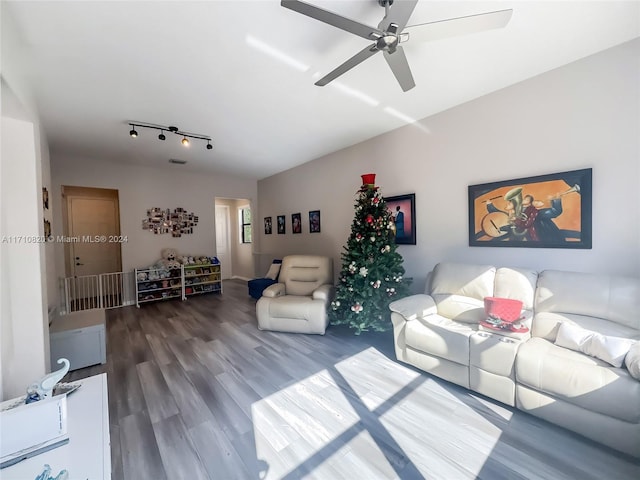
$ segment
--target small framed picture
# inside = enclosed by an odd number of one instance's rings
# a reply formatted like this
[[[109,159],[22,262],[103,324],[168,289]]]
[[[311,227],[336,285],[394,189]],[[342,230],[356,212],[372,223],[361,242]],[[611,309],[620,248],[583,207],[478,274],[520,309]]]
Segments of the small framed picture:
[[[268,217],[264,217],[264,233],[269,235],[272,234],[272,217],[270,216]]]
[[[298,234],[302,233],[301,214],[302,213],[296,213],[292,214],[292,233],[294,234]]]
[[[278,215],[277,218],[277,233],[280,234],[285,234],[286,232],[286,219],[285,215]]]
[[[43,187],[42,189],[43,203],[43,209],[49,209],[49,196],[48,191],[46,187]]]
[[[312,211],[309,211],[309,229],[310,233],[317,233],[321,232],[320,214],[320,210],[316,210]]]
[[[396,244],[416,245],[416,225],[415,202],[415,194],[408,194],[385,198],[386,205],[392,216],[396,228],[395,238]]]

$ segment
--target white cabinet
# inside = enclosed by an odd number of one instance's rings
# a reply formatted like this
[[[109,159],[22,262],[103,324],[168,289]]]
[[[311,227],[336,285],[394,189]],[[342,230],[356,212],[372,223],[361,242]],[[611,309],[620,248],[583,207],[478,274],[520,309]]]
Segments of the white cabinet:
[[[69,470],[69,480],[106,480],[111,479],[111,467],[108,399],[106,373],[73,382],[83,385],[67,397],[67,423],[69,443],[28,459],[1,470],[0,477],[4,480],[34,480],[43,470],[45,464],[49,464],[55,476],[63,469]],[[39,427],[34,424],[24,427],[34,429]]]
[[[106,346],[105,313],[104,308],[74,312],[56,317],[50,327],[50,349],[51,365],[56,365],[58,358],[67,358],[70,362],[70,371],[93,365],[106,363]]]

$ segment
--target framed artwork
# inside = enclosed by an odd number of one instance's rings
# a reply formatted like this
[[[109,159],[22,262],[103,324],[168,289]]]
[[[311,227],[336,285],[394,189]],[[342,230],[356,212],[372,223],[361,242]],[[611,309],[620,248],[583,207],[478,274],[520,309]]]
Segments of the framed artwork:
[[[415,204],[415,194],[398,195],[384,198],[386,205],[392,216],[395,224],[396,233],[395,238],[396,244],[416,245],[416,227]]]
[[[45,239],[49,239],[50,236],[51,238],[51,223],[47,220],[45,218],[44,223],[44,235]]]
[[[285,234],[286,232],[286,219],[285,215],[278,215],[277,218],[277,233],[280,234]]]
[[[302,213],[296,213],[292,214],[292,233],[294,234],[298,234],[302,233],[301,214]]]
[[[272,217],[270,216],[268,217],[264,217],[264,233],[267,234],[272,234]]]
[[[317,233],[321,232],[320,211],[321,210],[316,210],[312,211],[309,211],[309,229],[310,233]]]
[[[49,209],[49,196],[48,191],[46,187],[43,187],[42,189],[43,205],[43,209]]]
[[[592,168],[469,186],[468,190],[469,218],[469,246],[527,247],[588,249],[592,248]]]

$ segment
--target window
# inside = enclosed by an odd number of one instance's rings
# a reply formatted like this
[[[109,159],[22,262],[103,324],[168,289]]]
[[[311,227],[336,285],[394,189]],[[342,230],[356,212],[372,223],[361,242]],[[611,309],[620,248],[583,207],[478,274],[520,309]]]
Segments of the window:
[[[251,214],[251,210],[248,208],[244,208],[240,210],[241,237],[241,243],[252,243],[252,233]]]

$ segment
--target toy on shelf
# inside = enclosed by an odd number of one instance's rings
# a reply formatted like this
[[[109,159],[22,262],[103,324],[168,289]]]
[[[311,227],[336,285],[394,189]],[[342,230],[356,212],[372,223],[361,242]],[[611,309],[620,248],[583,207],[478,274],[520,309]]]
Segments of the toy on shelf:
[[[160,260],[160,264],[169,270],[172,269],[179,269],[181,264],[177,261],[178,255],[177,250],[172,248],[164,248],[161,252],[162,259]]]
[[[216,292],[222,292],[222,285],[220,267],[220,263],[217,257],[201,255],[180,255],[174,248],[164,248],[161,253],[161,259],[150,267],[135,270],[136,286],[136,304],[139,308],[141,303],[174,298],[180,298],[184,300],[189,296],[199,293]]]

